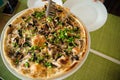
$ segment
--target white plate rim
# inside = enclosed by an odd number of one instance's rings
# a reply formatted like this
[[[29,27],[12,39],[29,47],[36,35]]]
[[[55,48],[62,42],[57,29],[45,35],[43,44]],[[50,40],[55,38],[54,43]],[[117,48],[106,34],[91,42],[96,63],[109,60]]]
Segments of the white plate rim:
[[[23,13],[28,10],[30,9],[26,9],[22,11],[21,11],[15,15],[8,21],[3,30],[1,35],[0,48],[1,48],[0,51],[1,49],[1,53],[2,59],[5,65],[10,72],[14,75],[20,79],[25,80],[41,80],[39,79],[32,79],[22,75],[16,72],[9,64],[6,60],[3,53],[3,46],[2,48],[3,43],[2,44],[1,42],[3,42],[3,38],[4,38],[5,31],[9,24],[13,21],[14,21],[15,18],[21,16],[22,14]],[[57,79],[54,80],[62,80],[67,77],[71,75],[77,71],[79,69],[81,69],[79,68],[83,65],[87,58],[89,53],[91,41],[90,42],[91,38],[90,40],[90,35],[87,29],[85,27],[87,34],[88,40],[86,41],[88,41],[87,45],[88,43],[88,48],[86,52],[86,54],[84,58],[78,66],[77,68],[72,71],[69,72],[71,73],[66,74],[61,77],[60,77]],[[31,9],[32,9],[32,8],[31,7]],[[81,22],[81,24],[82,24],[82,23]]]
[[[86,23],[85,25],[87,28],[89,32],[91,32],[97,30],[102,27],[105,23],[107,19],[108,16],[107,11],[104,5],[102,5],[104,4],[99,1],[95,2],[91,1],[84,1],[80,3],[75,4],[77,5],[72,5],[74,6],[70,8],[71,12],[79,18],[80,18],[78,14],[77,16],[73,11],[74,11],[74,8],[79,8],[77,7],[88,5],[92,5],[97,12],[98,14],[97,13],[98,16],[96,18],[97,21],[93,21],[94,23],[95,24],[91,24],[89,27]],[[62,4],[65,6],[67,5]],[[71,6],[66,6],[69,7]],[[70,0],[68,0],[68,1],[69,1]],[[89,12],[88,11],[88,13],[89,13]],[[100,21],[100,19],[101,19],[101,20]],[[84,22],[84,21],[83,20],[83,22]]]

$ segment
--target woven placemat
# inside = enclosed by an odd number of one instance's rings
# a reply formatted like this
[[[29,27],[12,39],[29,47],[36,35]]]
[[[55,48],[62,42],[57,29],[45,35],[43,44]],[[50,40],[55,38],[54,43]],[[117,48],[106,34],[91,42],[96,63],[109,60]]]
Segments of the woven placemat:
[[[117,59],[120,60],[120,17],[109,14],[108,17],[107,21],[103,27],[96,31],[92,32],[91,31],[90,37],[91,35],[91,48],[99,51],[107,55]]]

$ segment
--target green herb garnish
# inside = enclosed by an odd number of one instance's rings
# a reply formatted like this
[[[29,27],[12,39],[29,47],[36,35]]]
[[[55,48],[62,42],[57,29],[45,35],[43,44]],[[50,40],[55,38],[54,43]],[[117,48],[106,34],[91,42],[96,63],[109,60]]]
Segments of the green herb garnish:
[[[31,17],[28,17],[25,21],[25,22],[29,22],[31,19]]]
[[[19,47],[18,43],[16,42],[14,42],[13,45],[13,47]]]
[[[40,19],[45,15],[45,11],[39,12],[36,11],[33,15],[35,18]]]
[[[34,51],[35,50],[40,50],[40,47],[38,46],[33,46],[29,49],[32,50]]]
[[[52,67],[52,63],[50,62],[46,62],[43,64],[47,67],[51,68]]]
[[[59,21],[57,24],[60,26],[63,26],[63,22]]]
[[[48,22],[52,22],[53,18],[52,20],[52,17],[47,17],[46,20]]]
[[[26,68],[30,68],[28,67],[30,66],[28,62],[27,62],[24,64]]]
[[[68,38],[67,41],[68,43],[72,43],[74,40],[74,38],[72,37]]]
[[[30,59],[29,57],[29,61],[34,61],[34,57],[33,55]]]
[[[31,44],[27,41],[22,45],[25,47],[29,46],[30,48],[31,46]]]
[[[57,58],[59,58],[63,55],[60,53],[59,53],[57,54]]]
[[[44,57],[40,56],[37,56],[36,64],[37,63],[39,63],[44,60]]]
[[[59,33],[59,39],[65,39],[67,37],[67,33],[66,30],[60,30]]]
[[[16,58],[15,64],[18,64],[19,62],[18,58],[17,60]]]

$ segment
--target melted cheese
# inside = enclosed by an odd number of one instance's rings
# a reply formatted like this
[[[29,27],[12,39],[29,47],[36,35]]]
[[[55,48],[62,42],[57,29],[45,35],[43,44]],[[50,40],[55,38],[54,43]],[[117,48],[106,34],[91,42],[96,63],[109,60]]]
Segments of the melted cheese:
[[[44,36],[40,35],[37,35],[33,37],[32,40],[32,45],[36,46],[40,46],[40,47],[44,46],[45,41],[46,41]]]

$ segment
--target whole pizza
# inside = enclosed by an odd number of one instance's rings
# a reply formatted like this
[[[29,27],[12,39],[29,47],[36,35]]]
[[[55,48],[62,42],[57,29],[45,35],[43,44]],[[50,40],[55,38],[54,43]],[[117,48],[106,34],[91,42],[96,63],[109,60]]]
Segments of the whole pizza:
[[[4,52],[5,58],[12,68],[18,73],[23,75],[34,79],[38,78],[43,79],[53,79],[62,75],[66,74],[74,68],[76,68],[81,62],[85,55],[88,48],[88,37],[86,30],[79,20],[71,13],[70,14],[69,10],[58,5],[54,6],[55,10],[52,14],[54,14],[54,16],[48,16],[47,18],[45,14],[46,10],[46,4],[45,6],[41,8],[37,8],[29,9],[24,12],[18,17],[13,20],[8,26],[5,32],[4,43]]]

